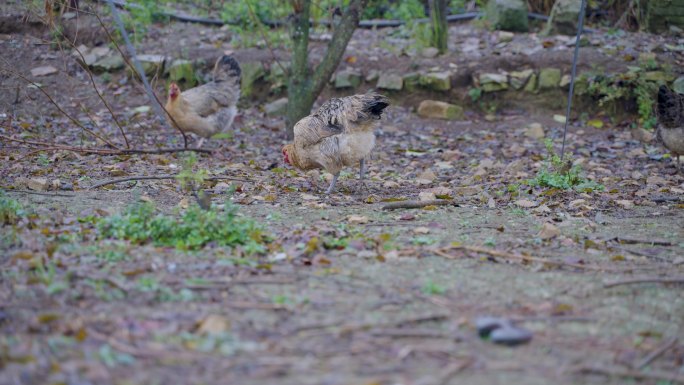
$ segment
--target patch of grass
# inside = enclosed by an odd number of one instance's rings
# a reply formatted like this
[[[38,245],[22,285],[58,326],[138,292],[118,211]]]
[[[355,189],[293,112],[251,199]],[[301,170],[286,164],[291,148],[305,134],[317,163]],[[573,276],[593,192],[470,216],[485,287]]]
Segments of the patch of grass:
[[[602,190],[605,188],[600,184],[586,179],[582,177],[582,170],[580,166],[576,165],[572,166],[572,161],[569,157],[563,162],[558,154],[556,154],[553,148],[553,143],[550,139],[546,139],[545,144],[548,154],[543,166],[535,178],[527,181],[528,185],[539,187],[563,189],[563,190],[574,189],[581,191],[590,192],[596,190]]]
[[[138,203],[130,207],[122,214],[104,218],[99,221],[98,226],[101,238],[110,238],[127,240],[135,244],[142,244],[151,243],[157,246],[169,246],[184,250],[197,250],[210,243],[228,247],[242,246],[247,255],[264,251],[264,236],[261,228],[255,224],[252,220],[238,216],[236,208],[228,201],[222,211],[216,208],[205,210],[196,205],[191,205],[185,212],[178,216],[173,216],[156,213],[153,205],[149,203]]]
[[[446,292],[446,288],[430,280],[423,285],[422,289],[421,289],[424,294],[431,295],[442,295]]]
[[[9,198],[4,192],[5,191],[0,190],[0,226],[5,225],[11,225],[15,224],[23,217],[27,215],[26,211],[23,207],[17,200]]]

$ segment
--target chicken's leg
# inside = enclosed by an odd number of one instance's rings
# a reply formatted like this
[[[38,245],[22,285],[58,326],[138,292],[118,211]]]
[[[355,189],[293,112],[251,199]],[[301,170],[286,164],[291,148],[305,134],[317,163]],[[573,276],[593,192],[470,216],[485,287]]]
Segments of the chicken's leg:
[[[338,174],[333,175],[333,178],[329,187],[326,191],[325,194],[328,195],[331,193],[334,188],[336,183],[339,176],[339,172]]]
[[[201,137],[198,142],[197,147],[197,149],[200,149],[204,143],[205,139],[204,137]]]

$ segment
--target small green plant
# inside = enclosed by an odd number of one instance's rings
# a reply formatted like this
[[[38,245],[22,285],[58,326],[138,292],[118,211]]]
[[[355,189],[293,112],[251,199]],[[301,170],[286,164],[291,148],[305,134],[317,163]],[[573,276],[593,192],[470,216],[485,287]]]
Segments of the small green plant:
[[[477,103],[480,99],[482,94],[482,90],[481,88],[473,87],[468,90],[468,94],[471,99],[472,103]]]
[[[5,225],[10,225],[15,224],[23,217],[27,215],[27,213],[19,202],[14,199],[9,198],[4,191],[0,190],[0,226]]]
[[[260,227],[251,220],[238,216],[236,208],[228,201],[223,210],[214,209],[204,210],[196,205],[191,205],[185,212],[178,216],[156,214],[154,206],[149,203],[138,203],[132,206],[122,214],[104,218],[97,224],[101,237],[127,240],[135,244],[151,243],[158,246],[170,246],[185,250],[194,250],[199,249],[209,243],[229,247],[242,246],[247,254],[251,254],[264,251],[264,236]]]
[[[558,154],[556,154],[553,148],[553,143],[550,139],[546,139],[545,144],[548,154],[543,166],[535,178],[527,181],[530,186],[546,187],[567,190],[573,188],[584,191],[602,190],[603,186],[595,182],[584,179],[581,175],[582,171],[579,165],[572,165],[572,161],[569,157],[563,162]]]
[[[446,288],[430,280],[423,285],[422,290],[423,293],[429,295],[442,295],[446,292]]]

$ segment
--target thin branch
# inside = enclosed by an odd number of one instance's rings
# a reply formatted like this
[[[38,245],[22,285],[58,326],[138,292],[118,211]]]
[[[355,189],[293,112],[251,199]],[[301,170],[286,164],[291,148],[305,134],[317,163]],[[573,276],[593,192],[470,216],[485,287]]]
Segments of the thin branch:
[[[55,107],[65,116],[73,123],[85,131],[104,142],[108,145],[115,149],[119,149],[119,147],[100,135],[89,129],[82,124],[76,119],[64,110],[51,96],[48,92],[44,90],[42,86],[32,81],[22,74],[14,70],[8,68],[4,68],[0,70],[9,73],[19,78],[32,85],[42,92]],[[3,59],[7,63],[7,62]]]
[[[135,75],[133,78],[139,82],[147,92],[143,79],[134,66],[127,57],[120,46],[116,41],[109,31],[101,17],[96,13],[92,13],[95,16],[111,42],[120,54],[128,67],[132,70]],[[188,140],[187,135],[173,117],[169,114],[164,105],[157,95],[152,90],[152,95],[157,103],[157,106],[161,108],[166,114],[165,116],[171,120],[172,124],[181,134],[183,138],[185,148],[188,148]],[[144,76],[143,72],[142,76]]]
[[[636,364],[635,368],[638,370],[642,370],[649,365],[655,360],[676,345],[678,341],[678,337],[674,337],[664,342],[659,348],[658,348],[643,358],[640,362]]]
[[[412,200],[392,202],[388,203],[382,207],[382,210],[411,209],[422,208],[429,206],[458,206],[458,203],[450,200],[445,200],[441,199],[439,200],[434,200],[418,201]]]
[[[628,370],[620,368],[614,368],[598,366],[582,366],[575,369],[576,372],[585,373],[593,373],[606,375],[612,377],[622,377],[646,380],[665,381],[676,383],[684,384],[684,376],[674,372],[651,371],[647,372],[641,372],[633,370]]]
[[[61,150],[87,154],[108,155],[141,154],[159,154],[185,152],[194,152],[211,154],[213,151],[209,149],[195,148],[170,148],[148,149],[113,149],[93,148],[79,147],[59,144],[39,141],[34,141],[14,138],[0,134],[0,139],[24,144],[28,146],[41,146],[43,151],[57,151]]]
[[[607,282],[603,284],[603,288],[610,288],[623,285],[628,285],[646,283],[662,283],[666,284],[671,283],[684,283],[684,277],[644,277],[640,278],[637,278],[621,280],[611,282]]]
[[[125,142],[126,148],[130,148],[130,144],[123,128],[112,108],[103,96],[99,90],[95,81],[92,73],[88,67],[85,58],[82,53],[75,44],[68,39],[62,35],[65,38],[78,54],[80,57],[82,62],[81,66],[85,71],[87,73],[93,88],[95,91],[98,97],[103,103],[109,112],[112,118],[119,129]]]
[[[112,184],[121,183],[130,181],[147,180],[163,180],[176,179],[179,175],[162,175],[158,176],[136,176],[121,178],[116,179],[99,183],[89,187],[88,189],[95,189],[104,186]],[[210,177],[205,179],[209,181],[222,180],[227,180],[243,182],[252,182],[249,180],[231,177]]]
[[[263,27],[263,23],[257,18],[255,13],[252,7],[251,0],[246,0],[245,2],[248,8],[250,16],[253,20],[257,27],[261,35],[264,40],[266,45],[270,52],[273,59],[285,74],[287,73],[286,69],[278,59],[272,47],[270,42],[265,33]]]
[[[35,195],[54,197],[74,197],[77,195],[73,194],[64,194],[56,193],[38,192],[36,191],[24,190],[8,189],[4,187],[0,187],[2,190],[8,193],[19,193]]]
[[[487,254],[494,257],[510,260],[526,262],[536,262],[548,265],[563,267],[569,267],[586,270],[603,271],[620,271],[614,269],[589,265],[562,262],[531,256],[519,255],[488,248],[473,246],[452,246],[445,249],[460,249],[476,253],[480,253]],[[459,258],[449,254],[442,250],[436,249],[431,251],[440,256],[450,259],[457,259]]]

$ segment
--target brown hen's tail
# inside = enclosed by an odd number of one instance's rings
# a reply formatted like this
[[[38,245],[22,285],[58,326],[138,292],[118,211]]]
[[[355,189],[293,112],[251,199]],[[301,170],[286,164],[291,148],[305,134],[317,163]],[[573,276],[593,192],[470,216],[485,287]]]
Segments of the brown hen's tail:
[[[670,89],[665,85],[661,85],[658,92],[657,103],[657,114],[659,123],[669,128],[679,127],[684,126],[684,96],[677,93]]]
[[[231,56],[224,55],[218,59],[215,65],[213,73],[213,80],[218,83],[230,81],[239,84],[241,76],[241,69],[237,61]]]

